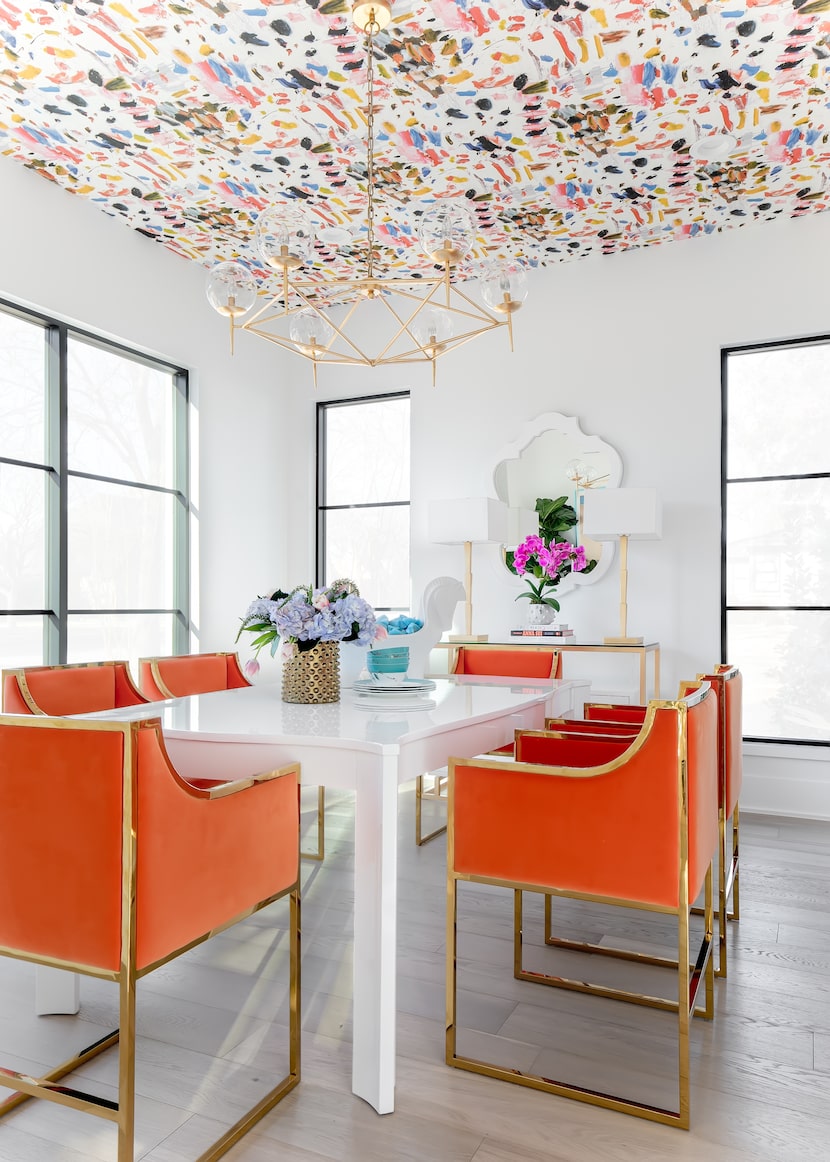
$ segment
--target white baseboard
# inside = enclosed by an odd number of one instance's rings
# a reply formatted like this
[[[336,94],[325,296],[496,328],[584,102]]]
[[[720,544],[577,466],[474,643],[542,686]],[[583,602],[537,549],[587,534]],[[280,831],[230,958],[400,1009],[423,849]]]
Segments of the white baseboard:
[[[778,748],[773,744],[763,748],[758,744],[748,744],[744,751],[744,772],[740,803],[742,811],[830,821],[830,755],[818,748]]]

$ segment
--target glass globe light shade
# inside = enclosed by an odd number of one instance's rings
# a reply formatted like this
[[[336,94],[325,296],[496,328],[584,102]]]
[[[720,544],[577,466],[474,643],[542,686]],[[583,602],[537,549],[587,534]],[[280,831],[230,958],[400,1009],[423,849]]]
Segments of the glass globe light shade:
[[[211,306],[221,315],[234,319],[246,313],[253,305],[257,296],[257,284],[248,269],[237,262],[228,261],[219,264],[209,272],[206,288],[206,295]]]
[[[591,481],[592,475],[592,471],[589,465],[578,459],[572,459],[565,464],[564,471],[565,477],[579,486],[582,486]]]
[[[453,322],[451,317],[447,312],[435,307],[426,307],[418,313],[410,328],[418,343],[432,359],[443,350],[445,342],[453,335]]]
[[[466,206],[458,200],[441,203],[425,213],[421,221],[419,239],[424,252],[435,262],[444,265],[452,266],[461,261],[471,248],[474,238],[474,229],[471,216]]]
[[[487,272],[481,282],[481,294],[486,304],[495,312],[510,314],[520,309],[527,296],[527,282],[525,273],[519,264],[513,262],[500,265],[496,265]]]
[[[324,352],[334,337],[334,330],[322,314],[317,313],[313,308],[305,307],[292,316],[289,328],[289,334],[291,339],[305,355],[313,355]]]
[[[262,213],[257,220],[256,229],[257,246],[262,257],[272,268],[280,271],[296,269],[309,261],[313,252],[314,240],[314,230],[306,214],[301,208],[287,205],[279,205],[270,208]]]

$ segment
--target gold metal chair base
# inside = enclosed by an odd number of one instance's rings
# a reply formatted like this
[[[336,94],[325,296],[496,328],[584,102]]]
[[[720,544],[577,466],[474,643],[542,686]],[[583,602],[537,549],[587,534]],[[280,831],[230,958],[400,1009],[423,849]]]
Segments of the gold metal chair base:
[[[516,891],[514,906],[514,977],[518,979],[641,1005],[667,1011],[678,1011],[678,1001],[592,984],[563,977],[535,972],[522,968],[522,892]],[[551,909],[552,897],[546,893],[544,897],[545,919],[545,946],[636,963],[641,965],[677,969],[677,958],[657,956],[626,949],[552,936]],[[713,945],[712,933],[705,934],[702,939],[697,961],[689,966],[691,980],[697,993],[701,972],[705,971],[711,960]],[[690,998],[690,1013],[711,1020],[714,1015],[713,998],[706,989],[707,998],[703,1007],[698,1007]],[[700,908],[700,914],[705,915],[705,908]]]
[[[640,1117],[652,1121],[689,1130],[689,1109],[674,1111],[640,1102],[618,1098],[605,1092],[522,1072],[516,1069],[507,1069],[456,1054],[451,1054],[448,1049],[446,1063],[450,1066],[560,1096],[577,1100],[606,1109]]]
[[[301,859],[312,861],[323,862],[325,855],[325,822],[324,818],[325,806],[325,786],[318,786],[318,793],[317,818],[317,848],[316,852],[306,852],[301,850],[300,855]]]
[[[443,772],[437,772],[432,776],[433,782],[431,788],[426,789],[424,783],[426,776],[422,775],[417,777],[416,782],[415,805],[415,837],[416,845],[421,846],[447,831],[446,824],[425,835],[422,830],[422,804],[424,800],[435,802],[446,801],[447,774]]]
[[[32,1097],[38,1097],[77,1108],[80,1101],[83,1109],[86,1104],[109,1107],[109,1111],[118,1109],[117,1103],[65,1087],[58,1090],[54,1088],[54,1084],[102,1052],[116,1045],[119,1039],[119,1031],[114,1030],[39,1078],[0,1068],[0,1085],[9,1085],[8,1078],[15,1083],[13,1087],[16,1091],[0,1103],[0,1118]],[[111,1114],[101,1109],[90,1109],[89,1112],[111,1119]],[[73,1100],[66,1100],[71,1096]]]
[[[739,807],[736,802],[732,816],[732,833],[731,854],[729,853],[726,838],[726,822],[721,811],[719,815],[720,848],[718,878],[718,957],[715,969],[715,976],[719,978],[727,978],[727,922],[736,922],[740,920],[739,875],[739,843],[740,821]],[[692,908],[693,914],[702,915],[702,908]],[[730,896],[732,900],[732,910],[729,909]]]
[[[677,1016],[678,1086],[678,1108],[674,1110],[562,1081],[503,1067],[458,1054],[456,1050],[456,1004],[458,963],[457,934],[458,879],[477,881],[475,876],[451,877],[448,886],[447,949],[448,975],[445,1061],[450,1066],[683,1129],[690,1128],[690,1108],[689,1028],[691,1014],[696,1011],[698,992],[704,986],[705,999],[699,1014],[711,1019],[714,1014],[713,921],[713,877],[711,866],[706,874],[705,891],[706,924],[704,934],[693,966],[680,960],[665,962],[677,972],[679,997],[678,1001],[524,970],[522,963],[522,895],[527,886],[483,879],[478,881],[514,889],[514,975],[519,979],[674,1012]],[[689,952],[689,911],[682,908],[677,915],[678,933],[678,952]],[[628,958],[648,963],[663,963],[663,959],[631,953]],[[621,900],[606,902],[632,906]]]
[[[30,1098],[43,1099],[88,1113],[115,1123],[118,1127],[117,1162],[135,1162],[134,1129],[135,1103],[134,1083],[136,977],[119,981],[119,1006],[123,1035],[117,1030],[103,1037],[39,1078],[0,1067],[0,1086],[15,1091],[0,1104],[0,1118]],[[300,1078],[300,899],[296,886],[290,893],[290,976],[289,1073],[204,1152],[194,1162],[216,1162],[296,1086]],[[103,1098],[57,1083],[87,1062],[119,1042],[119,1102]]]

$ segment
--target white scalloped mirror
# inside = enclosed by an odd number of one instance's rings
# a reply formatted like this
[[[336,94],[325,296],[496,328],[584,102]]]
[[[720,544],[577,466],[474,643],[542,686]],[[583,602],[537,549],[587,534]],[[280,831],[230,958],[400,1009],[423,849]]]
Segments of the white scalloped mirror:
[[[567,591],[573,585],[590,584],[605,575],[614,558],[615,546],[613,542],[597,542],[581,537],[581,496],[589,488],[619,487],[622,480],[622,462],[617,450],[600,437],[584,433],[577,418],[555,413],[546,413],[527,423],[516,439],[502,450],[494,471],[495,494],[511,509],[533,510],[539,497],[555,498],[566,494],[580,518],[580,522],[574,531],[576,542],[583,544],[589,557],[597,560],[597,566],[588,575],[572,574],[560,585],[560,591]]]

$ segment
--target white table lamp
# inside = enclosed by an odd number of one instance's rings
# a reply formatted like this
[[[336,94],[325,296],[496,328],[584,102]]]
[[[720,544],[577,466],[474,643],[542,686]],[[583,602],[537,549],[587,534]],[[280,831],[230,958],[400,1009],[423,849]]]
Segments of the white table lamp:
[[[659,539],[661,532],[660,510],[656,490],[648,488],[618,488],[586,491],[583,496],[583,535],[598,541],[620,540],[620,635],[616,637],[605,637],[604,645],[641,645],[644,638],[627,636],[627,623],[628,539]]]
[[[479,543],[504,543],[507,538],[507,507],[500,501],[489,498],[464,498],[431,501],[429,507],[429,539],[434,543],[463,544],[465,548],[465,635],[450,635],[448,640],[456,642],[487,642],[488,634],[473,635],[472,630],[472,545]]]

